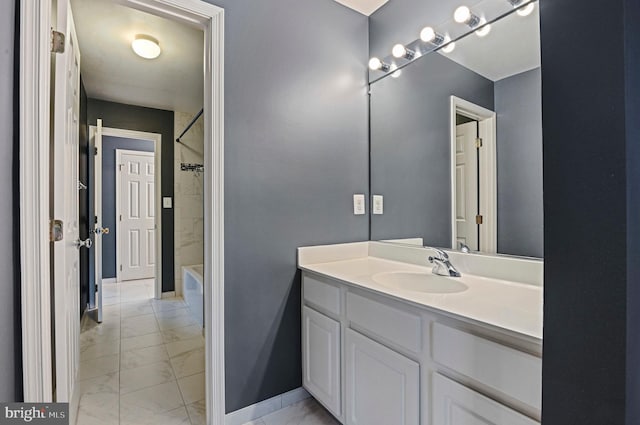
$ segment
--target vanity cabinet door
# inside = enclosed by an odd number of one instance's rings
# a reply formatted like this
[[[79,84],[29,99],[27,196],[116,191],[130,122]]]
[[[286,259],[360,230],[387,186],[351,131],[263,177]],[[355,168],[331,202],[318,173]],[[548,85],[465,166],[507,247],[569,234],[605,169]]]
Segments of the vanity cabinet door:
[[[420,416],[419,399],[420,392],[419,385],[419,364],[392,350],[348,328],[346,334],[346,392],[346,409],[347,425],[418,425]]]
[[[507,407],[439,374],[434,374],[433,379],[432,404],[433,414],[433,424],[438,425],[540,425],[539,423]]]
[[[305,306],[303,312],[303,385],[311,394],[336,416],[341,416],[340,349],[340,323]]]

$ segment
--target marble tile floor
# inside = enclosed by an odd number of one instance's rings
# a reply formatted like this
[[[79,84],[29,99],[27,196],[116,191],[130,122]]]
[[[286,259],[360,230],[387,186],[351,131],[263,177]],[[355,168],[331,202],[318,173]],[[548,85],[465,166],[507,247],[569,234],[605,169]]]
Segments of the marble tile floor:
[[[84,322],[80,337],[81,357],[78,384],[81,391],[77,425],[112,425],[179,424],[188,425],[205,424],[205,414],[204,339],[200,328],[181,298],[153,300],[154,284],[153,279],[109,284],[103,284],[104,322],[99,324],[89,318]]]
[[[245,425],[340,425],[338,421],[316,401],[312,398],[310,398],[265,416],[259,419],[243,424]]]

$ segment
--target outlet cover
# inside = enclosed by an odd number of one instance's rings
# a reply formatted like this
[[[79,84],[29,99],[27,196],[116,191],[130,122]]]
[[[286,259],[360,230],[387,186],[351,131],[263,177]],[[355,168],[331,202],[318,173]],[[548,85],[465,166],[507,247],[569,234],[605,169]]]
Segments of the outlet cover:
[[[355,215],[364,215],[365,213],[365,195],[363,194],[354,194],[353,199],[354,216]]]
[[[383,196],[381,195],[373,195],[372,210],[374,215],[382,215],[383,213]]]

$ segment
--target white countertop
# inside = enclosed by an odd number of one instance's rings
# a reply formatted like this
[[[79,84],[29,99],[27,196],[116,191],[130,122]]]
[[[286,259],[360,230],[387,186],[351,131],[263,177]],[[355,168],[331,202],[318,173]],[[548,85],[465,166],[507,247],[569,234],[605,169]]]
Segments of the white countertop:
[[[335,259],[324,262],[305,262],[299,265],[300,269],[329,277],[345,283],[377,292],[412,304],[480,322],[533,338],[541,341],[543,325],[543,288],[539,286],[490,278],[464,273],[461,279],[469,288],[464,292],[445,294],[422,293],[394,288],[377,283],[373,278],[375,274],[387,272],[417,272],[430,273],[432,268],[370,256],[361,256],[357,258]]]

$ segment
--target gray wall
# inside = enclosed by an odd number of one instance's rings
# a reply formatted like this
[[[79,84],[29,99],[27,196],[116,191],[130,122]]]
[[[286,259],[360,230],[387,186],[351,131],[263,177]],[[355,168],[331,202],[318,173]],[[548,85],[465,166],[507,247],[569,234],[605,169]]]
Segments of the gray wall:
[[[368,240],[368,217],[353,215],[352,198],[353,193],[367,193],[368,156],[366,80],[367,52],[367,18],[332,1],[326,0],[219,0],[211,2],[225,8],[226,26],[225,51],[225,230],[226,410],[231,411],[301,386],[300,303],[300,276],[296,269],[296,247],[304,245]]]
[[[494,86],[495,98],[495,110],[497,114],[498,212],[498,252],[526,256],[543,257],[543,237],[542,142],[541,69],[539,68],[497,81]]]
[[[14,345],[14,330],[14,326],[20,326],[15,317],[14,304],[14,267],[19,267],[18,263],[14,262],[14,252],[13,247],[15,239],[5,237],[0,239],[0,275],[4,276],[0,284],[0,347],[0,401],[12,401],[16,400],[15,382],[16,364],[14,354],[14,347],[19,354],[21,348]],[[13,100],[14,32],[16,28],[14,22],[14,2],[7,2],[3,6],[4,10],[0,15],[0,94],[0,161],[0,182],[12,182],[13,145]],[[14,238],[19,238],[19,230],[11,225],[14,218],[13,197],[14,187],[10,184],[2,184],[0,188],[0,197],[3,201],[0,206],[0,220],[7,226],[12,226]]]
[[[161,181],[162,197],[173,197],[174,191],[174,112],[122,104],[94,99],[89,99],[88,106],[88,119],[89,125],[96,125],[98,117],[103,120],[103,126],[131,130],[158,133],[162,134],[161,163],[162,170]],[[162,209],[162,291],[166,292],[174,290],[174,209]]]
[[[117,238],[116,226],[116,149],[122,149],[149,152],[154,152],[154,144],[152,141],[132,139],[108,136],[104,136],[102,141],[103,145],[102,160],[102,195],[103,227],[109,227],[110,233],[102,236],[103,240],[103,260],[102,264],[103,278],[115,278],[117,270],[116,259],[116,236]]]
[[[441,55],[436,53],[427,55],[403,70],[400,78],[387,78],[371,85],[371,193],[384,195],[384,215],[372,215],[371,240],[422,237],[427,245],[451,247],[450,120],[450,96],[454,95],[489,109],[494,107],[494,83]]]

